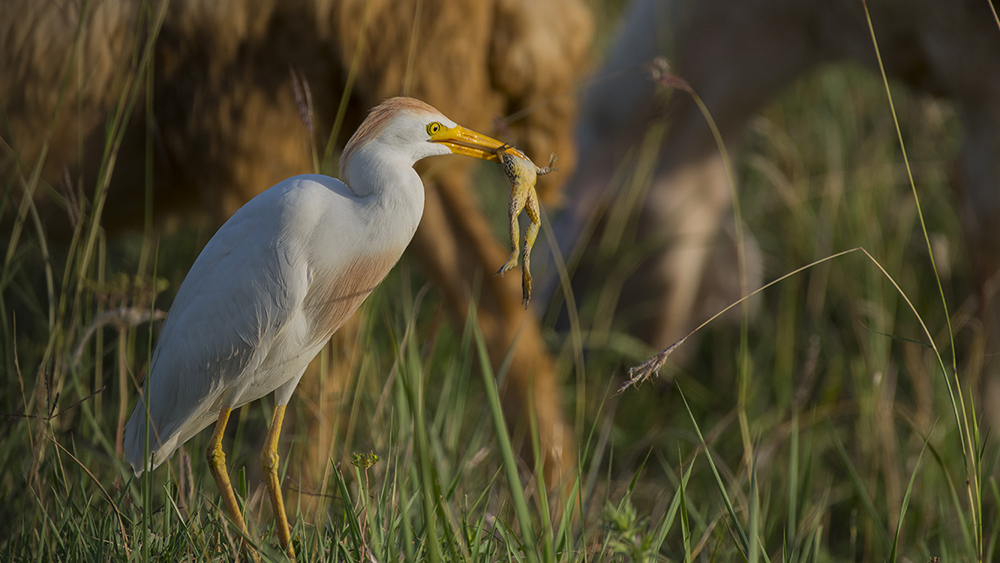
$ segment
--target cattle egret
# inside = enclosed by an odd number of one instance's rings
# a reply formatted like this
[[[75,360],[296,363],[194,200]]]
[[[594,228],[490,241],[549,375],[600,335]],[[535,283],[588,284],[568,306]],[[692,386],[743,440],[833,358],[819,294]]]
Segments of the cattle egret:
[[[260,458],[282,548],[295,557],[277,473],[277,446],[285,408],[308,363],[394,266],[413,237],[424,208],[424,187],[413,166],[416,161],[435,155],[458,154],[496,161],[506,145],[458,125],[430,106],[413,98],[391,98],[373,109],[345,147],[341,157],[341,180],[319,175],[295,176],[275,185],[248,202],[225,223],[201,252],[177,293],[157,343],[143,391],[125,429],[125,457],[138,475],[159,465],[190,438],[216,420],[207,451],[209,465],[233,522],[248,533],[229,479],[221,442],[231,410],[274,392],[276,405]]]

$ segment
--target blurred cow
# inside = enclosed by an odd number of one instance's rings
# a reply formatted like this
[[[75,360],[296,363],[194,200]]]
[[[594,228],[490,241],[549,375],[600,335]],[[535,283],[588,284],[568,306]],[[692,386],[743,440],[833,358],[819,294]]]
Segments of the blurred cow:
[[[662,56],[671,62],[674,73],[688,82],[712,114],[731,153],[749,119],[795,79],[827,62],[858,61],[878,73],[878,66],[862,0],[804,2],[797,0],[638,0],[632,4],[614,43],[583,100],[579,128],[580,163],[564,197],[571,205],[554,225],[564,254],[571,251],[595,213],[613,197],[608,189],[625,152],[654,137],[650,186],[639,200],[638,239],[663,243],[624,284],[618,310],[640,311],[630,330],[660,349],[673,343],[712,314],[740,297],[730,191],[717,145],[703,115],[687,94],[675,93],[664,108],[656,96],[658,85],[650,80],[650,63]],[[1000,308],[990,282],[1000,271],[1000,101],[1000,28],[988,0],[928,1],[881,0],[870,3],[871,19],[888,75],[926,93],[947,98],[955,104],[965,129],[958,189],[965,231],[993,351],[1000,349]],[[760,276],[753,239],[747,239],[748,284],[753,288]],[[1000,378],[986,378],[987,404],[1000,404]],[[666,117],[668,124],[662,136],[651,126]]]

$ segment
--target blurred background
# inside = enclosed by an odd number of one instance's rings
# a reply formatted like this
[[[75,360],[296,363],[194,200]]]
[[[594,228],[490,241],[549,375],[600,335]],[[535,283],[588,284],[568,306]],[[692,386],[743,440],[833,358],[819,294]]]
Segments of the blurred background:
[[[556,152],[559,171],[539,179],[544,221],[533,261],[539,280],[531,310],[520,307],[520,276],[493,277],[505,259],[508,186],[498,166],[443,157],[421,167],[428,195],[423,224],[403,260],[317,360],[291,402],[281,450],[287,503],[304,559],[434,559],[438,543],[449,559],[812,560],[996,560],[1000,530],[997,449],[990,428],[996,343],[992,277],[1000,260],[992,218],[999,165],[1000,26],[988,2],[880,2],[867,18],[864,4],[841,0],[818,6],[775,0],[675,2],[573,0],[464,2],[367,0],[92,2],[11,0],[0,7],[0,246],[4,259],[0,284],[0,433],[0,535],[4,552],[13,560],[119,560],[147,550],[179,560],[234,555],[203,455],[208,433],[199,434],[149,479],[135,480],[120,456],[121,426],[135,401],[163,315],[200,249],[228,216],[254,195],[294,173],[337,174],[338,152],[371,107],[393,94],[422,98],[459,123],[516,145],[542,165]],[[228,432],[229,465],[256,530],[266,535],[270,519],[256,460],[270,410],[268,398],[240,409]],[[653,380],[620,393],[629,369],[648,359],[748,292],[814,261],[860,247],[776,283],[697,332],[676,349]],[[508,428],[495,425],[488,387],[496,376]],[[371,468],[351,466],[352,453],[379,455]],[[514,483],[500,470],[514,452],[520,479]],[[871,33],[875,33],[888,80],[884,82]],[[530,516],[516,509],[518,495],[528,497]],[[512,449],[497,438],[510,430]]]

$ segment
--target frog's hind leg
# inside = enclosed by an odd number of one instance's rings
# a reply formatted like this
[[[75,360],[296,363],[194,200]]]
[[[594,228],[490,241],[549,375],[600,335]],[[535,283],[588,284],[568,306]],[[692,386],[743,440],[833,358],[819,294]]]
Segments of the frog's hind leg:
[[[517,266],[519,246],[519,231],[518,216],[525,206],[525,197],[518,197],[514,190],[512,189],[509,211],[509,234],[511,245],[511,253],[506,263],[498,270],[497,275],[503,276],[506,273]]]
[[[534,188],[528,190],[526,200],[526,204],[524,208],[530,220],[525,236],[525,242],[523,251],[522,286],[523,302],[526,308],[530,299],[531,287],[530,262],[530,253],[539,231],[541,221],[540,216],[539,202]]]

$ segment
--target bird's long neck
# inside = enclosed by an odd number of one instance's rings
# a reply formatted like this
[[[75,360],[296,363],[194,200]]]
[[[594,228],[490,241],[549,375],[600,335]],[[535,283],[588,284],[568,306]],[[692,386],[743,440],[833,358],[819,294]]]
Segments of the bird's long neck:
[[[421,218],[424,204],[424,188],[421,179],[413,168],[414,162],[407,157],[382,150],[369,149],[365,147],[356,151],[342,169],[342,179],[359,199],[368,200],[368,204],[381,208],[379,215],[382,219],[391,222],[392,230],[406,234],[408,243]]]

